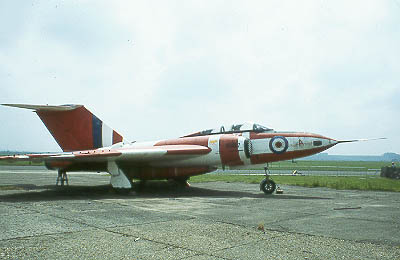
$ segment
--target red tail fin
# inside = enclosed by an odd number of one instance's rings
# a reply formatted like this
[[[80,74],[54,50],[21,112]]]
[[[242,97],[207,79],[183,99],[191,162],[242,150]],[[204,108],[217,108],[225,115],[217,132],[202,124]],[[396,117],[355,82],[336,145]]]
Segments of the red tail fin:
[[[41,119],[57,142],[63,151],[71,151],[93,149],[109,146],[122,141],[123,137],[115,131],[111,129],[82,105],[43,106],[37,105],[11,104],[4,104],[7,106],[18,107],[20,108],[33,109]]]

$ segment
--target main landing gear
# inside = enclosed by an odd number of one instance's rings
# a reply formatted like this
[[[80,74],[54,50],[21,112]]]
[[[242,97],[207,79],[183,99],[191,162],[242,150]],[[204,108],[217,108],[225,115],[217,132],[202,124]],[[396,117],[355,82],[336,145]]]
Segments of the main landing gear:
[[[69,185],[68,181],[68,177],[66,171],[60,170],[58,170],[58,175],[56,183],[56,187],[57,185],[58,187],[60,182],[60,186],[64,186],[65,182],[67,186]]]
[[[174,178],[173,181],[175,181],[179,186],[180,187],[185,188],[189,188],[190,186],[189,181],[188,183],[189,177],[177,177],[179,178]]]
[[[271,194],[275,191],[276,187],[276,186],[275,182],[271,179],[269,174],[267,173],[269,172],[268,165],[264,167],[265,173],[265,179],[261,181],[260,186],[260,190],[261,190],[266,194]]]

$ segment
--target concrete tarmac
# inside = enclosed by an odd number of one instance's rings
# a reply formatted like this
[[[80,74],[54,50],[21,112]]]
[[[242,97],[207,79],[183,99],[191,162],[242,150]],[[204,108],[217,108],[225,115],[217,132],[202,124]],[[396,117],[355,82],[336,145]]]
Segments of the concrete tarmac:
[[[109,175],[102,174],[69,173],[69,187],[55,188],[57,173],[38,167],[0,167],[0,259],[212,259],[400,259],[400,193],[384,192],[342,191],[320,188],[306,188],[281,185],[284,194],[263,195],[256,184],[230,183],[195,183],[189,188],[180,188],[169,182],[149,182],[143,189],[123,195],[116,194],[109,186]]]

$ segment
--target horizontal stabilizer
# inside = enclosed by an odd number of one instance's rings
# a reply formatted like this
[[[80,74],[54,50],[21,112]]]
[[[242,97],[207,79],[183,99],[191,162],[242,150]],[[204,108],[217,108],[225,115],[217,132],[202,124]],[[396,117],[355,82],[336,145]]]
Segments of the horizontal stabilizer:
[[[67,111],[76,109],[83,106],[84,105],[61,105],[57,106],[41,105],[20,104],[1,104],[4,106],[14,107],[26,109],[29,109],[37,111]]]

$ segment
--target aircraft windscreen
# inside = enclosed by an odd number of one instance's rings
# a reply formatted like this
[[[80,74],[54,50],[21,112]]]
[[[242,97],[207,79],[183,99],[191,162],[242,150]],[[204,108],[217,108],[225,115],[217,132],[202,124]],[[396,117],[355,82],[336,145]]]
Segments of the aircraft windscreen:
[[[273,130],[269,128],[261,125],[260,124],[250,123],[245,123],[243,124],[235,124],[231,126],[230,131],[235,132],[251,131],[260,132],[270,131]]]
[[[194,135],[208,135],[212,134],[231,133],[237,133],[254,131],[255,132],[263,132],[272,131],[274,130],[259,124],[251,123],[244,123],[242,124],[234,124],[229,127],[222,126],[218,128],[201,131]]]
[[[232,125],[231,127],[231,131],[240,131],[240,130],[243,125],[244,124],[239,124],[235,125]]]
[[[258,124],[254,124],[253,126],[253,130],[257,132],[263,132],[270,131],[273,129],[270,129],[264,126]]]

